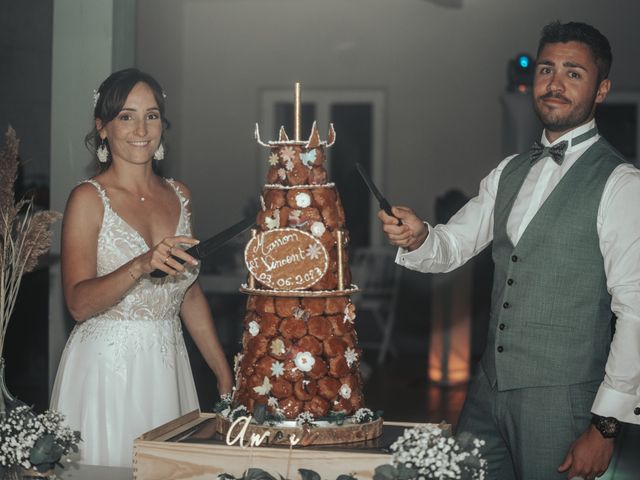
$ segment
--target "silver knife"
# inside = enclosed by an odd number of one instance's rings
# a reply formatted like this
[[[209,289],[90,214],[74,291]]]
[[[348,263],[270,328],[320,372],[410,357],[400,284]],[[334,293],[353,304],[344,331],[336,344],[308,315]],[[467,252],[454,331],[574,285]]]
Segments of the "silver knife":
[[[253,217],[248,217],[204,241],[185,250],[186,253],[198,260],[201,260],[212,253],[230,240],[251,227],[255,224],[255,216]],[[155,278],[162,278],[168,274],[164,271],[157,269],[149,274]],[[186,261],[173,255],[173,259],[182,264]]]
[[[380,208],[385,211],[386,214],[395,218],[398,220],[398,225],[402,225],[401,220],[393,214],[391,206],[387,200],[378,189],[368,174],[364,169],[360,163],[356,162],[356,167],[360,175],[364,181],[371,193],[375,196],[379,203]]]

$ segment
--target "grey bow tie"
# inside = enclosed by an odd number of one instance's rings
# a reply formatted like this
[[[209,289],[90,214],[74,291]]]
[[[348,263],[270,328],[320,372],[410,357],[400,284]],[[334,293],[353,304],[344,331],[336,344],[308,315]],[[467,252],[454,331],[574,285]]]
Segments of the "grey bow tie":
[[[561,165],[564,159],[564,154],[568,147],[568,141],[563,141],[554,146],[548,147],[543,146],[539,141],[535,141],[530,150],[530,158],[532,163],[536,162],[540,158],[542,158],[547,155],[551,156],[554,161],[559,165]]]

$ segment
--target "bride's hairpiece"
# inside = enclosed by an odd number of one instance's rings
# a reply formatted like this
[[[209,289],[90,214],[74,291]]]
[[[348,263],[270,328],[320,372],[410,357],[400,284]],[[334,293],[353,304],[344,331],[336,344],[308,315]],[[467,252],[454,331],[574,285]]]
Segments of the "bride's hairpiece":
[[[100,97],[100,92],[95,89],[93,91],[93,105],[95,109]],[[167,97],[166,93],[163,89],[161,92],[161,94],[163,99],[166,99]]]

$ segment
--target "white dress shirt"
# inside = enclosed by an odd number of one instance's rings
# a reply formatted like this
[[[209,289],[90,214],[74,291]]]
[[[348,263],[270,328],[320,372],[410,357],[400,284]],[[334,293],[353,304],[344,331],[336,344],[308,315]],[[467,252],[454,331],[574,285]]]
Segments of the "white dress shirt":
[[[607,288],[612,297],[611,309],[617,316],[616,330],[605,369],[605,378],[599,389],[591,412],[604,416],[612,416],[621,421],[640,424],[640,415],[634,414],[634,408],[640,408],[640,171],[631,164],[622,164],[615,168],[606,183],[601,199],[597,216],[597,231],[607,279]],[[428,226],[429,234],[423,245],[411,252],[399,248],[396,262],[410,269],[430,273],[448,272],[462,265],[486,247],[493,239],[494,205],[501,172],[515,155],[505,159],[481,181],[478,195],[472,199],[444,225]],[[597,135],[572,147],[571,139],[596,127],[593,120],[567,133],[550,144],[543,133],[541,143],[545,146],[554,145],[564,140],[569,142],[564,161],[559,165],[549,156],[542,158],[532,166],[518,194],[507,222],[507,234],[515,247],[534,215],[565,174],[583,153],[601,137]]]

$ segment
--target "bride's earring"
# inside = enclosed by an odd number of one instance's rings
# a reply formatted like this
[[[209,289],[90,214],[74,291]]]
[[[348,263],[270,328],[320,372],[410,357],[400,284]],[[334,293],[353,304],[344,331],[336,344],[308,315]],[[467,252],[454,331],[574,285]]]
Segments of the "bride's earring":
[[[164,159],[165,153],[164,148],[162,143],[160,143],[158,147],[153,156],[154,159],[159,161],[160,160]]]
[[[109,157],[109,151],[106,145],[106,140],[102,139],[100,144],[96,150],[96,154],[100,163],[105,163],[108,161]]]

